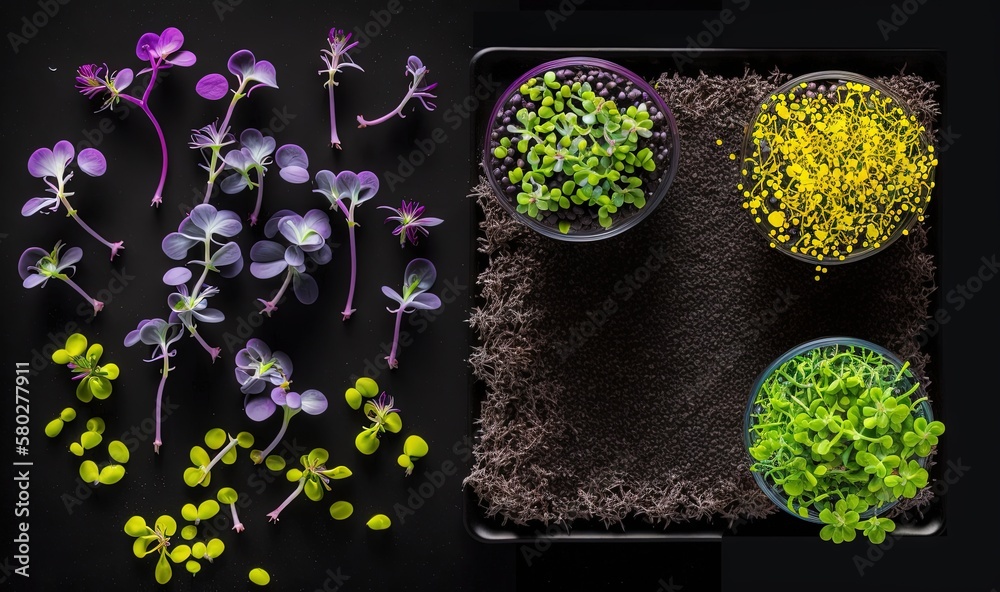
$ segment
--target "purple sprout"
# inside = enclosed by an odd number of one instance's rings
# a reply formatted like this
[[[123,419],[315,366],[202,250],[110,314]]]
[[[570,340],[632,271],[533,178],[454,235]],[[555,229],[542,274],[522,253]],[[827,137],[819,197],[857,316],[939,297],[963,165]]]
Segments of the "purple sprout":
[[[180,224],[177,232],[169,233],[162,241],[162,251],[173,260],[183,260],[193,246],[202,245],[204,254],[202,259],[189,261],[189,265],[202,266],[202,272],[193,287],[189,289],[187,284],[194,274],[186,267],[176,267],[169,270],[163,275],[163,282],[177,290],[168,296],[167,302],[170,309],[170,322],[180,322],[198,342],[212,357],[213,361],[220,355],[221,348],[209,346],[198,332],[196,322],[221,323],[225,317],[221,311],[208,307],[208,299],[220,293],[218,288],[205,284],[209,271],[217,271],[224,278],[236,277],[242,269],[244,262],[239,245],[234,241],[222,243],[214,237],[234,238],[242,229],[242,223],[235,213],[228,211],[220,211],[210,204],[198,204]],[[213,245],[221,245],[214,252]]]
[[[433,310],[441,307],[441,301],[438,296],[425,292],[432,287],[436,279],[436,270],[433,264],[428,259],[418,258],[412,260],[407,266],[404,273],[403,290],[402,296],[387,286],[382,286],[382,293],[400,305],[395,309],[387,308],[388,312],[396,314],[393,344],[390,352],[386,359],[390,368],[398,367],[397,352],[402,314],[411,313],[418,309],[427,310]]]
[[[271,300],[258,299],[264,306],[262,312],[270,317],[283,297],[290,284],[299,302],[308,305],[314,303],[318,297],[318,287],[314,278],[306,272],[306,260],[322,266],[332,259],[331,248],[325,243],[332,233],[329,218],[325,212],[313,208],[302,217],[288,210],[277,211],[265,225],[265,236],[270,239],[279,233],[290,244],[286,247],[275,241],[263,240],[256,243],[251,249],[251,274],[258,279],[268,279],[286,272],[283,284]]]
[[[74,193],[66,191],[66,184],[72,179],[74,172],[68,169],[76,156],[77,167],[86,174],[93,177],[101,176],[106,172],[107,164],[104,155],[96,148],[84,148],[77,157],[73,145],[65,140],[61,140],[51,149],[42,147],[34,151],[28,161],[28,171],[34,177],[42,179],[49,189],[45,189],[55,197],[35,197],[28,200],[22,207],[21,214],[26,217],[40,212],[47,214],[58,210],[60,205],[64,206],[68,216],[72,218],[88,233],[111,250],[112,260],[123,247],[123,241],[113,243],[105,239],[82,220],[68,200]]]
[[[150,32],[143,34],[137,42],[136,55],[141,60],[149,62],[149,66],[140,71],[139,75],[150,73],[149,81],[140,99],[123,92],[132,82],[134,78],[133,70],[127,68],[114,73],[110,72],[106,65],[87,64],[79,67],[76,78],[78,90],[88,98],[104,95],[104,102],[100,110],[112,108],[120,100],[124,100],[137,106],[144,112],[156,131],[161,149],[161,174],[151,205],[158,206],[161,202],[168,169],[168,155],[164,134],[160,125],[150,109],[148,104],[151,91],[157,80],[159,71],[174,67],[188,67],[196,64],[196,57],[192,52],[180,49],[184,42],[184,36],[177,28],[169,27],[160,34]]]
[[[323,414],[329,404],[324,394],[315,389],[309,389],[301,393],[290,391],[292,367],[290,359],[280,351],[272,353],[269,347],[259,339],[252,339],[247,342],[247,346],[237,353],[237,363],[236,376],[241,385],[241,391],[245,393],[244,408],[246,414],[253,421],[262,422],[271,417],[280,406],[283,411],[282,424],[276,437],[264,451],[251,451],[251,457],[256,465],[263,462],[281,440],[286,432],[291,418],[301,412],[311,415]],[[265,393],[267,382],[275,386]]]
[[[392,211],[397,215],[387,217],[385,222],[397,222],[397,227],[393,230],[392,235],[400,237],[400,247],[405,246],[406,242],[416,245],[420,234],[428,237],[429,233],[426,227],[436,226],[442,223],[443,219],[432,217],[422,217],[425,207],[414,201],[408,202],[403,200],[399,209],[388,206],[379,206],[378,208]]]
[[[436,107],[434,103],[430,103],[426,99],[432,99],[437,97],[430,93],[437,85],[437,83],[421,86],[422,82],[428,71],[417,56],[409,56],[405,74],[413,77],[406,94],[400,104],[393,110],[374,120],[367,120],[361,115],[356,116],[360,128],[376,125],[384,122],[395,116],[406,118],[402,111],[406,104],[413,98],[418,99],[428,111],[433,111]]]
[[[330,29],[328,36],[329,50],[321,50],[321,58],[326,66],[326,70],[321,70],[317,73],[328,75],[328,80],[324,83],[324,87],[328,88],[331,135],[330,146],[340,150],[341,145],[337,130],[335,111],[334,87],[340,85],[335,79],[336,74],[349,67],[364,71],[347,53],[356,46],[358,42],[350,43],[351,33],[338,29]]]
[[[312,191],[324,196],[330,203],[330,209],[338,207],[345,216],[348,227],[352,264],[350,286],[346,305],[343,312],[343,320],[347,320],[355,310],[352,305],[356,282],[357,268],[355,229],[358,225],[355,219],[355,210],[356,206],[372,198],[379,190],[379,181],[376,175],[368,170],[356,174],[350,171],[342,171],[339,175],[327,170],[320,170],[315,177],[318,188]],[[345,205],[345,201],[349,201],[351,205]]]
[[[221,154],[222,147],[234,141],[229,126],[234,109],[239,100],[250,95],[255,90],[262,87],[277,88],[275,67],[268,61],[257,61],[252,52],[244,49],[233,53],[228,62],[228,69],[236,78],[238,83],[224,118],[221,124],[213,123],[193,132],[189,146],[193,149],[201,150],[206,163],[202,167],[209,173],[203,203],[208,203],[216,180],[225,167],[225,162]],[[218,100],[228,95],[230,91],[228,79],[223,74],[213,73],[203,77],[196,85],[196,91],[201,97],[211,100]]]
[[[240,148],[229,151],[223,158],[224,170],[235,171],[232,175],[225,177],[219,186],[222,192],[228,194],[236,194],[248,188],[257,190],[257,198],[255,208],[249,216],[250,226],[256,225],[262,204],[264,175],[272,162],[271,155],[275,153],[275,159],[279,166],[279,175],[288,182],[299,184],[308,182],[308,159],[304,151],[298,146],[293,144],[283,145],[275,151],[276,143],[273,137],[265,136],[255,129],[249,128],[240,135]]]
[[[64,254],[60,253],[64,245],[60,240],[50,252],[38,247],[30,247],[23,252],[18,261],[18,272],[24,288],[44,287],[48,280],[54,278],[65,282],[93,306],[95,315],[104,308],[104,303],[91,297],[78,285],[70,278],[75,272],[75,264],[81,260],[83,252],[79,247],[70,247]]]
[[[162,401],[165,383],[171,370],[169,360],[177,354],[173,346],[181,337],[183,333],[181,325],[157,318],[141,320],[136,329],[127,334],[124,340],[124,345],[130,347],[140,342],[153,348],[152,357],[143,361],[150,362],[162,361],[161,378],[158,386],[155,407],[155,427],[154,452],[158,453],[159,448],[162,444],[161,429]]]

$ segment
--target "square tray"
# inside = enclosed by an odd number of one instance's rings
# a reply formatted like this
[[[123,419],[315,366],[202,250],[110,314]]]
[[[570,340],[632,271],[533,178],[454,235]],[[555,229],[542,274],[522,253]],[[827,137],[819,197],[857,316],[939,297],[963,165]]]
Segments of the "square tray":
[[[647,49],[604,48],[530,48],[494,47],[481,50],[471,59],[470,96],[476,96],[480,76],[490,75],[501,84],[493,96],[479,103],[471,126],[469,186],[476,185],[482,172],[482,143],[491,110],[507,86],[526,70],[544,62],[568,56],[590,56],[614,61],[649,81],[666,72],[675,72],[681,63],[682,74],[693,75],[701,70],[710,75],[739,76],[748,68],[763,74],[776,69],[794,76],[821,70],[852,70],[871,77],[887,76],[903,72],[916,74],[941,86],[935,94],[943,112],[936,123],[937,129],[947,129],[945,52],[932,50],[786,50],[705,49],[694,58],[686,49],[653,48]],[[816,536],[816,526],[779,511],[765,519],[729,524],[704,520],[672,524],[665,528],[630,516],[611,529],[596,521],[577,521],[567,528],[539,523],[525,526],[486,515],[474,490],[467,485],[464,494],[464,522],[472,538],[489,543],[526,543],[548,540],[563,542],[660,542],[677,541],[700,542],[719,540],[724,536]],[[944,500],[937,496],[918,518],[899,522],[895,534],[905,536],[944,535],[946,528]],[[942,159],[936,170],[934,198],[929,205],[928,250],[940,265],[942,208],[946,159]],[[943,395],[946,389],[939,362],[942,346],[939,332],[929,338],[923,349],[931,356],[925,371],[932,384],[935,415],[943,418]],[[488,262],[477,250],[482,210],[474,203],[471,209],[472,236],[470,285],[476,286],[476,279]],[[477,422],[485,395],[485,385],[469,369],[470,435],[478,442]],[[930,468],[931,483],[941,477],[942,465],[936,464]],[[936,310],[942,302],[938,291],[931,295],[931,310]],[[470,344],[478,344],[476,333],[470,328]],[[940,284],[941,270],[937,267],[934,276],[935,284]],[[943,440],[937,452],[943,458],[946,444]]]

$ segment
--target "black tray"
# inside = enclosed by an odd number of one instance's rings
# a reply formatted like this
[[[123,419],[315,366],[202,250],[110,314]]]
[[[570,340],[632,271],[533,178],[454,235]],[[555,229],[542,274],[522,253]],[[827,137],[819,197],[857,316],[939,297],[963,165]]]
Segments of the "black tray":
[[[708,75],[741,76],[747,68],[764,74],[776,69],[794,76],[822,70],[848,70],[875,77],[911,72],[941,85],[935,95],[942,112],[935,129],[947,129],[945,52],[932,50],[786,50],[705,49],[695,57],[688,49],[560,48],[528,48],[494,47],[481,50],[471,59],[470,96],[481,98],[480,76],[491,75],[500,85],[489,99],[480,100],[471,126],[469,186],[477,184],[482,173],[482,144],[491,111],[507,86],[526,70],[547,61],[570,56],[589,56],[607,59],[626,67],[648,81],[665,72],[677,72],[692,76],[703,70]],[[479,541],[492,543],[587,542],[609,541],[658,542],[678,541],[701,542],[720,540],[725,536],[816,536],[817,526],[779,511],[768,518],[729,525],[722,520],[678,523],[663,528],[632,517],[609,529],[597,521],[576,521],[567,527],[553,524],[519,525],[486,515],[477,494],[467,485],[464,494],[464,521],[469,534]],[[909,520],[898,520],[895,535],[910,536],[944,535],[946,531],[945,499],[937,495],[921,515]],[[946,159],[942,157],[936,171],[936,188],[928,210],[928,249],[940,266],[942,249],[940,227]],[[939,331],[923,346],[931,359],[925,370],[931,383],[934,415],[944,420],[942,394],[947,388],[941,369],[942,346]],[[486,392],[484,383],[477,381],[470,367],[470,435],[478,441],[477,421]],[[472,240],[470,286],[489,262],[477,250],[478,242]],[[471,221],[474,238],[479,236],[479,223],[484,219],[480,208],[473,203]],[[929,470],[932,484],[942,477],[943,464],[936,464]],[[931,295],[931,311],[942,305],[939,291]],[[938,458],[946,458],[944,438],[938,452]],[[941,269],[935,269],[934,285],[940,285]],[[470,344],[478,343],[475,332],[470,329]],[[475,305],[482,303],[477,291]]]

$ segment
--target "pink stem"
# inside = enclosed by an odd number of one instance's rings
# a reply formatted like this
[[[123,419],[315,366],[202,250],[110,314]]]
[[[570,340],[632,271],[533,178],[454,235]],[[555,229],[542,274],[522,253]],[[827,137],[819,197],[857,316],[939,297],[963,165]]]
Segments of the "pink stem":
[[[288,407],[283,407],[284,411],[282,424],[277,435],[267,448],[261,452],[259,462],[263,462],[266,458],[274,449],[283,437],[289,424],[292,415]]]
[[[151,89],[155,83],[159,66],[154,64],[149,83],[141,100],[125,94],[121,95],[122,98],[140,107],[152,124],[157,134],[161,151],[161,172],[159,182],[150,205],[158,206],[162,201],[162,192],[164,187],[167,174],[168,164],[168,156],[165,137],[161,127],[158,121],[149,108],[147,103]]]
[[[383,116],[371,121],[365,120],[363,116],[359,115],[356,117],[359,124],[359,128],[376,125],[384,122],[397,115],[400,115],[402,109],[411,98],[415,90],[415,83],[409,87],[407,92],[400,104],[393,110]]]
[[[331,80],[329,87],[329,103],[331,127],[331,147],[338,149],[342,149],[337,131],[335,112],[334,87]]]
[[[277,522],[280,512],[293,500],[300,494],[304,487],[305,477],[299,479],[297,487],[289,497],[273,511],[266,516],[273,522]]]
[[[161,431],[161,419],[162,397],[165,385],[169,372],[169,365],[168,358],[164,355],[164,366],[162,372],[162,376],[158,387],[155,406],[155,429],[154,452],[158,454],[159,448],[162,444]]]
[[[356,275],[357,261],[356,252],[355,225],[352,220],[348,219],[349,229],[349,237],[352,262],[350,286],[347,301],[343,313],[343,320],[347,320],[355,310],[352,306],[353,297],[356,283]]]
[[[123,249],[123,241],[112,243],[104,238],[83,221],[77,213],[69,207],[68,201],[65,204],[72,218],[86,231],[93,237],[111,250],[111,259],[113,260],[119,250]]]
[[[250,223],[253,227],[257,222],[262,204],[263,190],[263,184],[264,176],[262,172],[258,171],[257,173],[258,189],[255,209],[250,216]]]
[[[398,345],[399,335],[402,315],[404,307],[401,305],[397,311],[396,316],[393,344],[389,355],[386,359],[390,368],[394,368],[398,367],[398,362],[396,358],[396,353]]]
[[[217,347],[213,348],[209,346],[196,329],[191,331],[192,335],[196,340],[212,357],[213,362],[218,358],[221,352],[221,348]]]
[[[293,269],[289,267],[284,281],[279,290],[271,301],[266,301],[262,299],[257,299],[264,305],[264,309],[261,311],[270,317],[272,312],[276,311],[278,309],[277,305],[282,299],[289,285],[292,278]]]
[[[243,532],[245,529],[238,516],[235,502],[230,505],[234,523],[233,530],[239,532]]]
[[[64,281],[86,300],[92,304],[94,308],[94,313],[95,315],[103,309],[104,305],[102,302],[90,297],[85,291],[70,278],[66,277]]]

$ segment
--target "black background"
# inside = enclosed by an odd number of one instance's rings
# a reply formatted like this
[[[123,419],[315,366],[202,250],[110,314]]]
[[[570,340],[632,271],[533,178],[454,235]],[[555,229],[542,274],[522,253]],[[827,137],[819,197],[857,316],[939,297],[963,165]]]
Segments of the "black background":
[[[494,46],[685,47],[730,1],[695,10],[608,11],[562,2],[564,21],[528,10],[525,1],[467,5],[407,2],[355,56],[366,72],[346,71],[337,98],[343,153],[331,152],[319,56],[329,26],[363,27],[390,3],[147,2],[124,10],[117,4],[71,0],[14,51],[9,38],[43,10],[36,1],[6,3],[3,8],[3,128],[5,197],[0,224],[0,268],[6,269],[4,357],[9,381],[1,434],[14,435],[13,364],[29,360],[72,321],[123,370],[110,400],[83,405],[76,402],[67,369],[50,364],[31,379],[31,579],[0,571],[0,583],[13,589],[154,590],[153,559],[135,560],[122,526],[130,515],[179,514],[182,503],[203,500],[227,483],[252,500],[241,513],[246,533],[222,532],[228,551],[193,580],[177,565],[171,589],[245,589],[250,567],[265,566],[278,590],[334,589],[334,574],[345,576],[341,590],[533,590],[542,586],[591,590],[734,590],[774,583],[818,590],[957,589],[988,592],[1000,586],[996,557],[992,432],[998,410],[991,370],[995,357],[997,288],[990,282],[960,309],[944,296],[980,271],[981,258],[996,255],[997,202],[994,192],[997,70],[996,15],[954,2],[849,2],[814,4],[756,0],[712,40],[712,48],[923,49],[946,50],[948,123],[954,142],[947,151],[948,196],[939,216],[940,305],[951,319],[941,329],[940,373],[947,378],[943,418],[948,426],[945,460],[969,468],[946,488],[947,528],[939,537],[905,537],[875,549],[863,541],[837,547],[811,536],[728,536],[720,543],[598,543],[530,546],[482,544],[464,531],[461,480],[468,467],[468,311],[472,204],[465,197],[470,184],[471,120],[455,116],[471,88],[469,63],[477,49]],[[305,448],[326,446],[333,460],[355,471],[319,504],[298,498],[273,526],[264,517],[293,489],[282,477],[261,487],[245,458],[214,473],[212,488],[191,490],[180,480],[189,450],[209,428],[251,429],[263,444],[275,435],[278,419],[257,426],[244,417],[227,342],[243,341],[239,325],[278,284],[243,275],[219,282],[226,322],[201,330],[224,354],[214,365],[192,339],[182,340],[166,393],[178,407],[164,424],[164,447],[154,457],[150,436],[134,451],[123,482],[96,490],[68,513],[61,496],[73,496],[79,460],[64,450],[91,414],[105,418],[110,436],[141,425],[152,413],[158,366],[143,364],[148,347],[124,348],[120,340],[140,319],[163,314],[168,290],[159,280],[171,263],[157,247],[162,236],[176,227],[203,181],[197,155],[186,147],[189,131],[223,115],[225,105],[197,98],[192,87],[203,74],[224,70],[229,54],[244,47],[275,64],[280,89],[263,89],[237,106],[233,128],[272,126],[279,144],[294,142],[307,149],[311,171],[371,169],[383,179],[378,197],[359,208],[359,276],[355,318],[340,321],[350,268],[343,220],[334,215],[334,261],[319,271],[320,301],[307,307],[291,299],[252,333],[291,355],[298,388],[320,388],[332,402],[325,415],[293,419],[286,441]],[[342,392],[391,339],[392,320],[378,286],[398,284],[405,264],[414,256],[427,256],[439,267],[437,294],[458,293],[423,330],[411,324],[414,344],[401,350],[399,369],[377,377],[403,410],[404,429],[371,457],[362,457],[351,445],[361,418],[342,403]],[[150,104],[166,130],[171,166],[163,207],[148,206],[159,170],[159,152],[152,128],[140,114],[102,114],[72,88],[75,67],[85,62],[141,69],[133,50],[139,35],[177,25],[199,60],[193,68],[175,68],[153,92]],[[89,223],[109,238],[127,241],[123,256],[109,264],[106,251],[66,218],[20,217],[20,206],[44,187],[26,173],[25,163],[34,148],[90,138],[108,156],[108,173],[102,178],[73,178],[74,204]],[[63,284],[25,291],[14,272],[18,255],[29,246],[50,247],[58,238],[85,249],[76,280],[93,294],[108,286],[114,270],[131,279],[92,322],[77,314],[78,298]],[[393,108],[406,88],[402,69],[409,54],[420,55],[438,83],[438,109],[360,131],[350,124],[357,112],[372,117]],[[375,207],[404,199],[417,199],[445,220],[419,247],[400,250]],[[308,187],[288,185],[270,173],[263,212],[327,207]],[[390,188],[385,176],[440,127],[446,136],[411,176]],[[423,434],[432,450],[408,480],[394,462],[404,436]],[[44,438],[42,426],[68,404],[81,414],[56,440]],[[400,523],[392,507],[427,482],[433,494]],[[8,439],[0,507],[7,517],[14,507],[12,458]],[[252,194],[215,197],[212,203],[243,215],[253,207]],[[326,508],[340,498],[355,503],[355,516],[344,522],[331,521]],[[369,532],[363,522],[378,511],[397,519],[390,531]],[[238,239],[246,252],[263,230],[246,227]],[[0,558],[16,554],[8,519]],[[877,21],[890,19],[906,20],[885,39]],[[449,467],[458,464],[458,472],[441,480],[427,474]],[[291,115],[284,130],[272,124],[275,112]],[[859,575],[855,556],[871,562]]]

